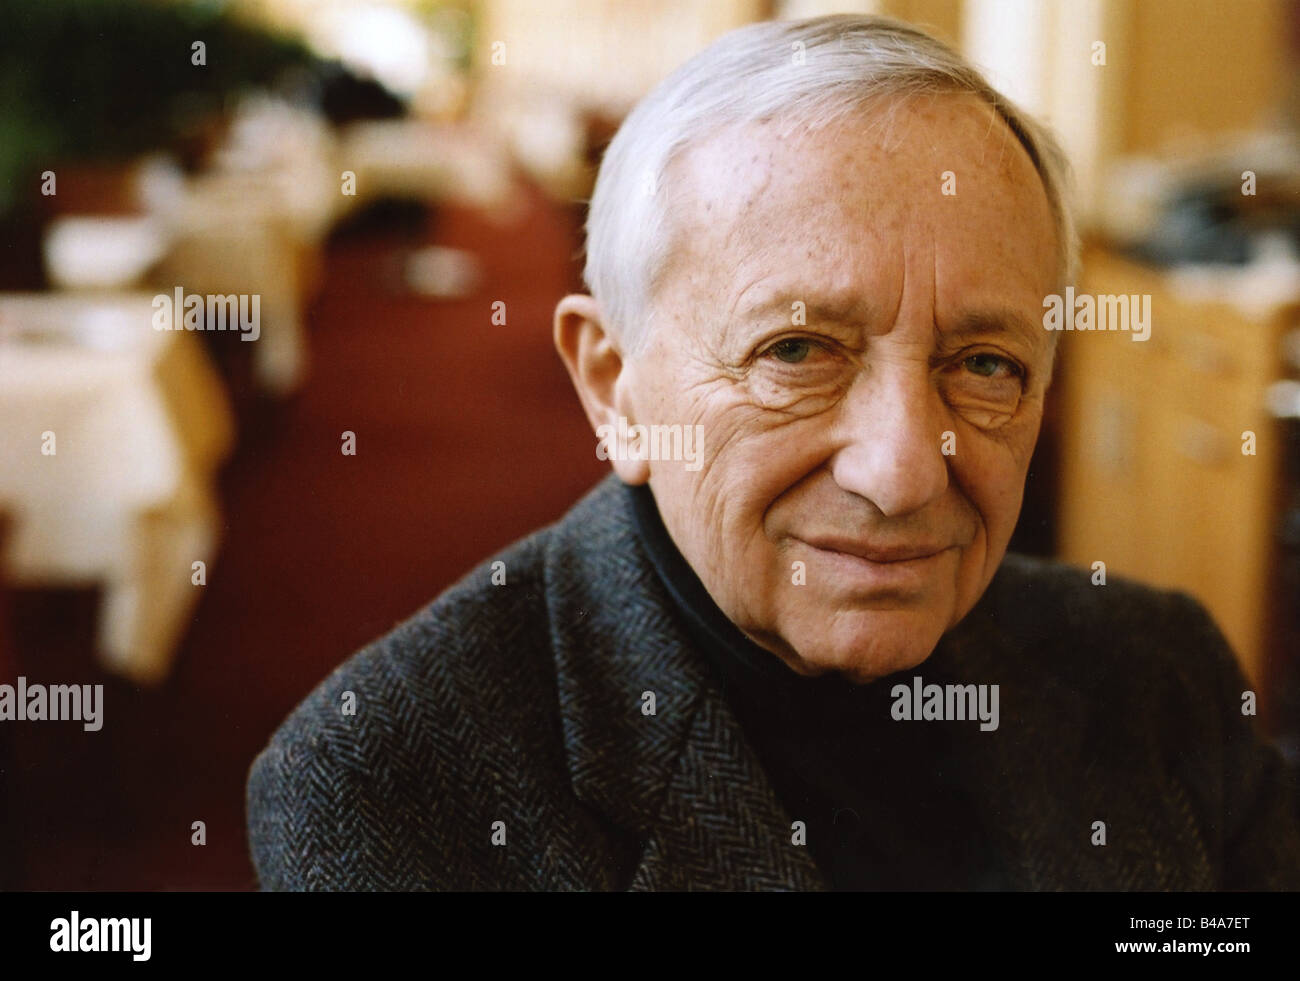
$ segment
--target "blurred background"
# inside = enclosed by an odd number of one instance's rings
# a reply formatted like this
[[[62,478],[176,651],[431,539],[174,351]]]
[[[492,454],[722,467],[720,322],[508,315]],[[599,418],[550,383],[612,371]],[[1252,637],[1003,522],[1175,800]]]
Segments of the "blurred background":
[[[676,66],[726,30],[754,20],[852,11],[900,16],[955,44],[1011,96],[1058,128],[1076,167],[1086,249],[1079,292],[1152,295],[1154,328],[1146,344],[1121,333],[1063,335],[1058,371],[1014,547],[1195,593],[1214,613],[1256,691],[1265,728],[1295,758],[1300,741],[1300,0],[372,0],[6,0],[0,29],[0,683],[104,684],[104,728],[91,734],[75,723],[0,725],[0,884],[9,889],[252,889],[245,839],[243,795],[247,766],[291,708],[344,657],[404,619],[494,550],[556,518],[607,471],[549,339],[554,302],[580,285],[581,222],[601,151],[631,105]],[[155,294],[258,295],[260,333],[152,330]]]

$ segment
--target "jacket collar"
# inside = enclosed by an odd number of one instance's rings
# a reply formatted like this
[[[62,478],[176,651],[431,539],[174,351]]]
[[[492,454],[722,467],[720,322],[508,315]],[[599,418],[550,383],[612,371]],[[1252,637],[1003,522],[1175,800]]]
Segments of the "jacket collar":
[[[546,556],[547,601],[567,762],[575,795],[647,843],[632,888],[817,889],[826,886],[805,846],[791,844],[791,824],[699,652],[695,650],[638,538],[625,488],[612,475],[580,502],[553,530]]]

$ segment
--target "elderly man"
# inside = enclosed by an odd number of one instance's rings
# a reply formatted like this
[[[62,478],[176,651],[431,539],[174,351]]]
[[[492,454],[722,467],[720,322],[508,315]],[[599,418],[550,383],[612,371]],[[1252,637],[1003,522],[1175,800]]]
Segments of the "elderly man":
[[[1052,368],[1055,334],[1042,328],[1043,300],[1071,281],[1075,251],[1062,156],[1051,138],[943,45],[903,25],[870,17],[756,24],[729,34],[664,81],[627,119],[603,160],[589,217],[588,295],[565,297],[556,310],[554,340],[614,473],[559,521],[489,560],[413,618],[345,663],[296,710],[255,764],[249,782],[250,844],[264,889],[1203,889],[1300,887],[1296,802],[1277,753],[1257,738],[1240,708],[1245,683],[1214,624],[1192,599],[1007,555]]]

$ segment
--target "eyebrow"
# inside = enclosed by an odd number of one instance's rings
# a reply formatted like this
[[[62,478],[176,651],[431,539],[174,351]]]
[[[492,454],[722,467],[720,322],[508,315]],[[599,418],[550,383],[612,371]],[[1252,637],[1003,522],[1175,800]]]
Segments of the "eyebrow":
[[[795,302],[804,301],[808,322],[825,322],[852,325],[869,325],[875,321],[877,309],[870,301],[849,293],[812,294],[781,290],[739,307],[737,315],[745,320],[780,313],[783,317],[789,315]],[[1004,334],[1016,335],[1031,345],[1038,345],[1047,337],[1042,325],[1016,308],[997,308],[963,311],[950,326],[936,330],[939,337],[950,340],[963,340],[971,337]]]
[[[961,314],[951,326],[937,331],[941,337],[951,340],[963,340],[970,337],[994,334],[1015,334],[1033,347],[1049,339],[1042,325],[1018,310],[998,308],[989,310],[967,311]]]
[[[744,319],[755,318],[780,312],[784,317],[791,314],[794,302],[804,302],[807,320],[850,324],[867,324],[873,320],[877,308],[872,303],[850,293],[816,293],[781,290],[740,306],[736,314]]]

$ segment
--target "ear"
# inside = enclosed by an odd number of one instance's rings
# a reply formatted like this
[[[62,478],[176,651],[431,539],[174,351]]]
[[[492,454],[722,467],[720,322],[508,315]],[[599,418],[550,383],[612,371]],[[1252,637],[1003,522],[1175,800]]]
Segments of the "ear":
[[[620,418],[626,428],[635,424],[629,393],[630,372],[617,343],[607,329],[599,306],[592,296],[574,293],[561,300],[555,311],[553,336],[556,348],[570,376],[588,418],[620,479],[631,486],[648,482],[650,474],[648,461],[630,458],[629,454],[622,452],[615,435],[620,432]]]

